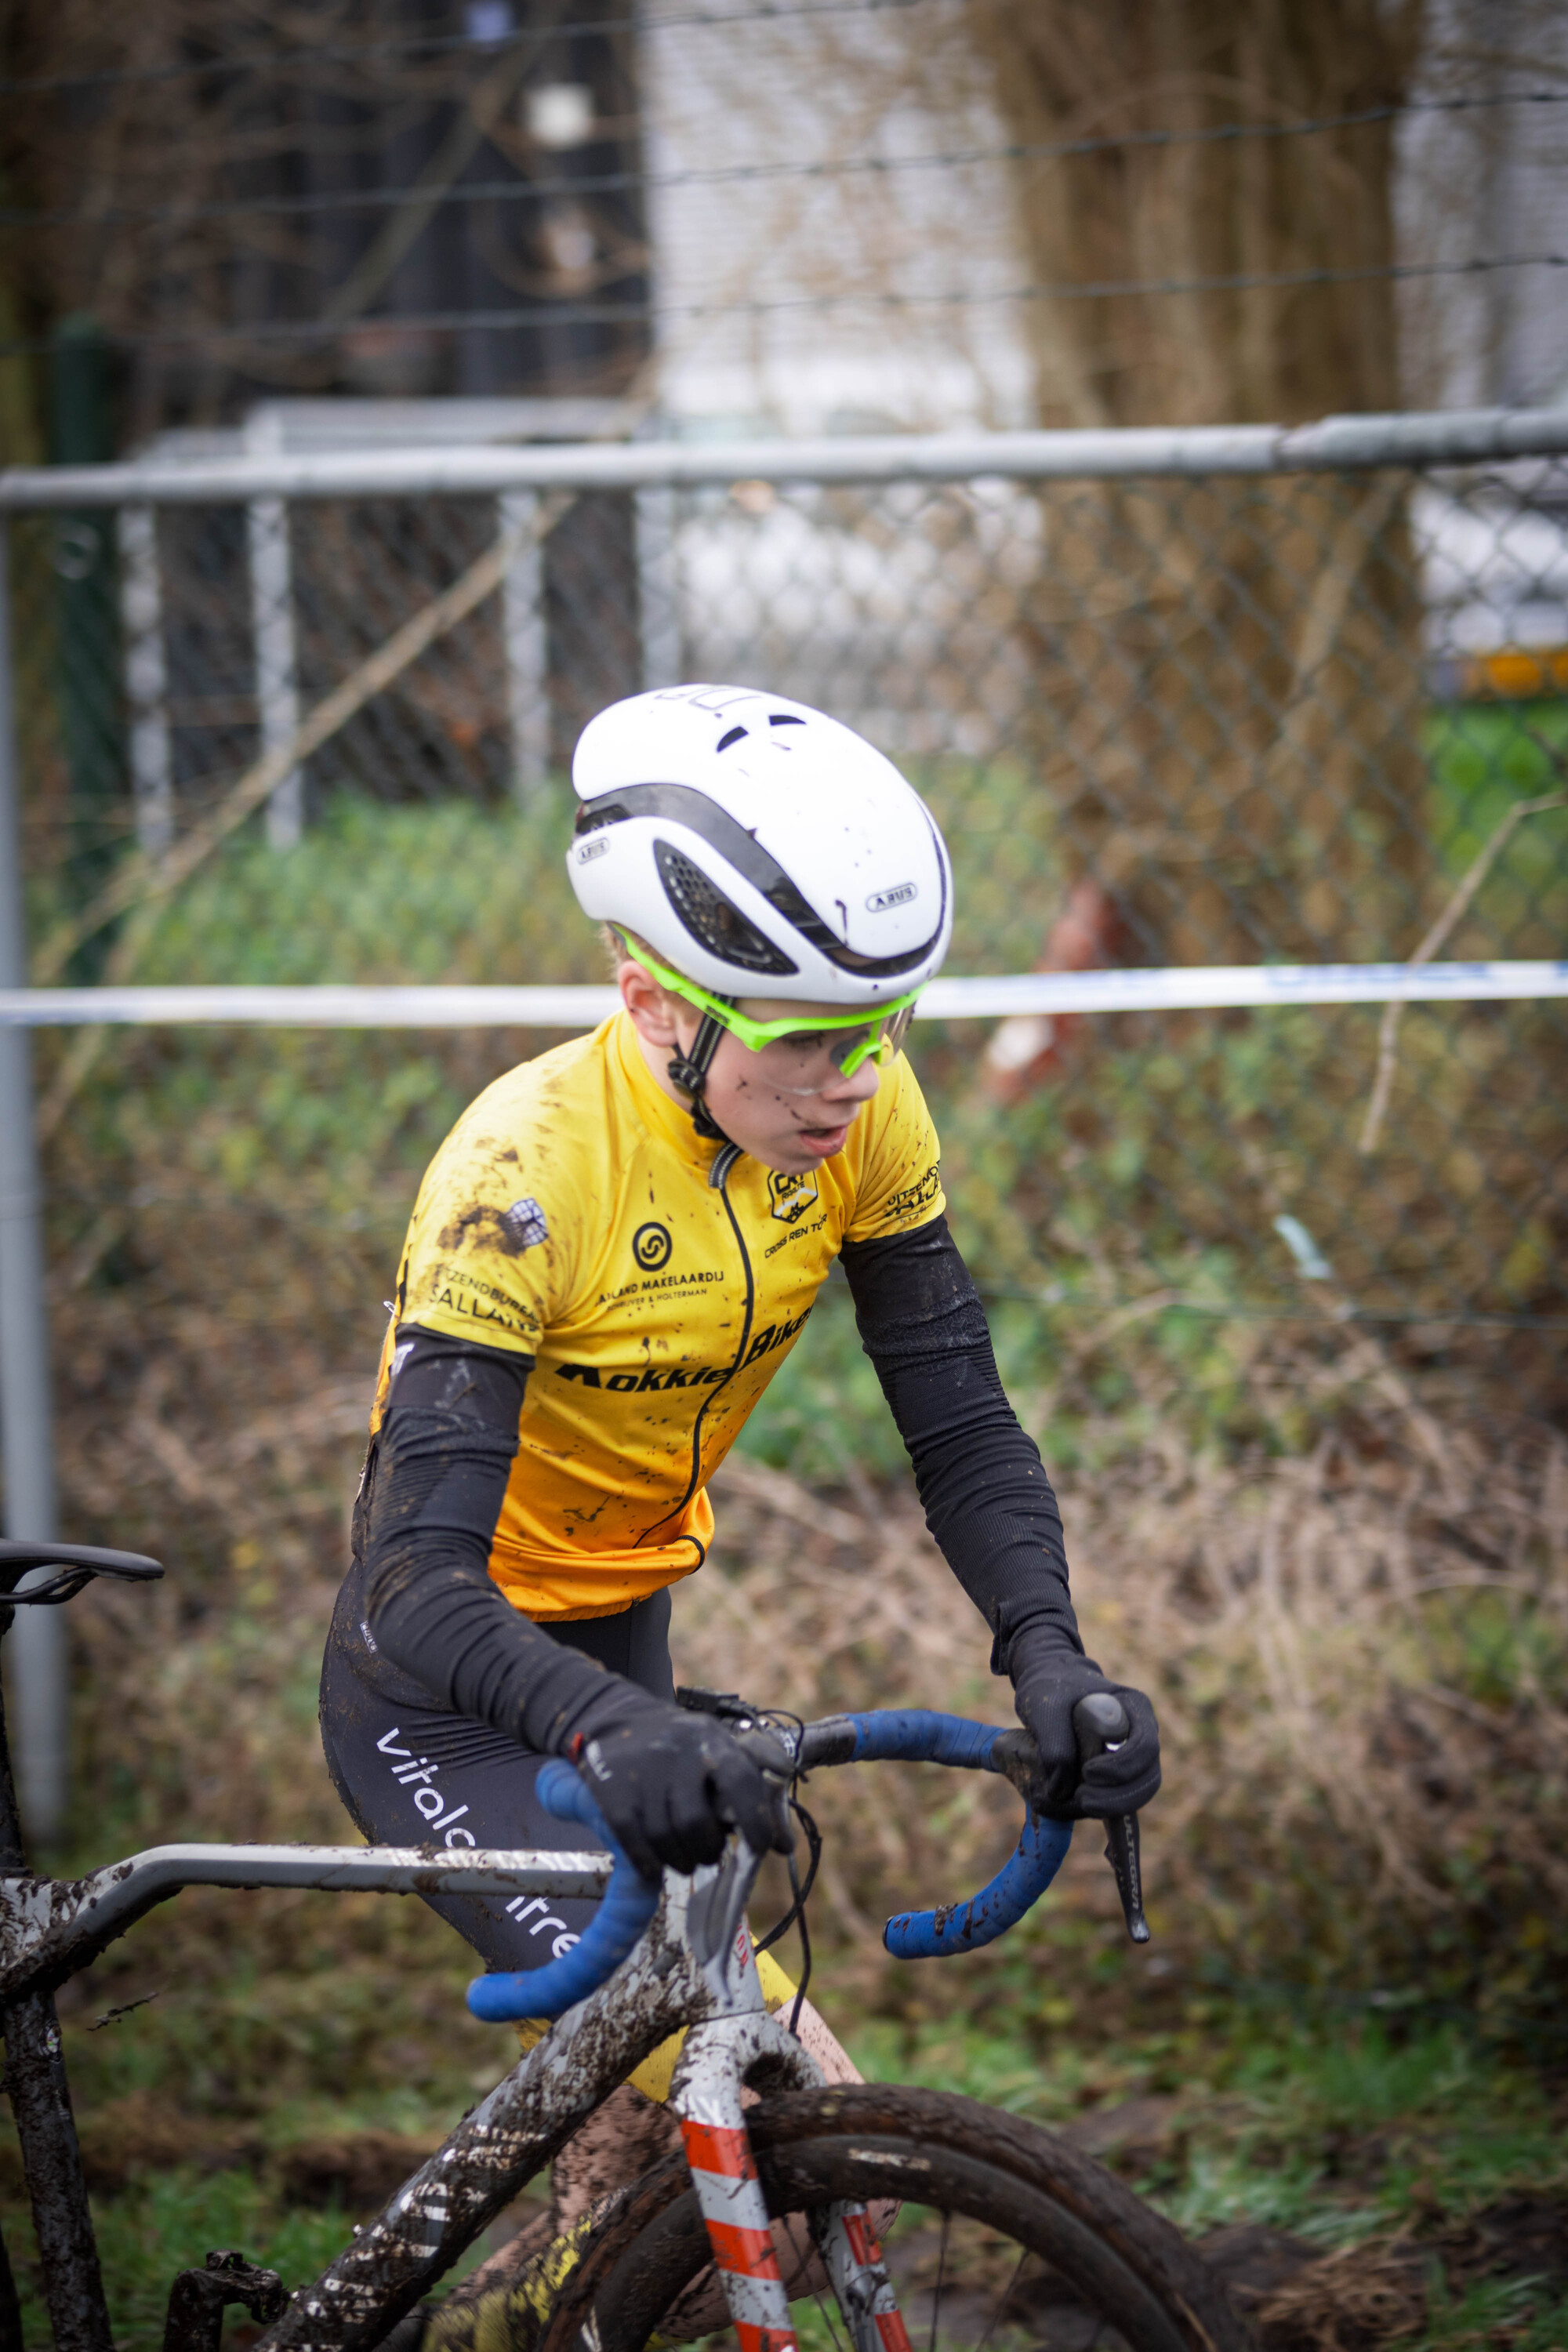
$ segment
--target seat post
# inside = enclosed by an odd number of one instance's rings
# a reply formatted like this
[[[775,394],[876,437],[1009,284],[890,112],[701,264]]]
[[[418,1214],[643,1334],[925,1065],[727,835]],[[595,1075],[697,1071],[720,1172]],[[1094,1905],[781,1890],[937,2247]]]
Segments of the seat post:
[[[16,1874],[26,1865],[5,1728],[3,1687],[0,1687],[0,1875]],[[0,2238],[0,2352],[22,2352],[23,2342],[19,2302],[4,2241]],[[9,1629],[14,1613],[10,1609],[0,1609],[0,1640]]]
[[[8,1742],[3,1685],[0,1682],[0,1874],[15,1874],[26,1871],[26,1860]],[[12,1607],[0,1607],[0,1645],[11,1630],[16,1612]]]
[[[5,2084],[16,2124],[56,2352],[114,2352],[64,2061],[59,2027],[51,1992],[26,1992],[0,2012],[5,2046]],[[0,1875],[25,1874],[26,1861],[5,1733],[4,1698],[0,1692]],[[23,2352],[18,2297],[4,2249],[0,2244],[0,2352]],[[0,1642],[10,1629],[15,1611],[0,1606]]]

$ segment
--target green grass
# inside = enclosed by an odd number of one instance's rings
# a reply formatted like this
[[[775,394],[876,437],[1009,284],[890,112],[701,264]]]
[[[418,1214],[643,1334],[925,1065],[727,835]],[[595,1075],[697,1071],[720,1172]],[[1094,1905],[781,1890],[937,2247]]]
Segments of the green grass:
[[[310,2284],[348,2244],[354,2218],[335,2203],[316,2210],[289,2206],[276,2188],[238,2169],[207,2174],[183,2168],[153,2173],[118,2195],[93,2199],[93,2219],[115,2343],[121,2352],[162,2346],[170,2286],[180,2270],[204,2267],[208,2251],[231,2248],[276,2273],[289,2290]],[[48,2321],[27,2231],[12,2217],[4,2228],[22,2304],[25,2342],[30,2348],[49,2344]],[[460,2262],[445,2284],[448,2289],[485,2257],[483,2242]],[[230,2332],[248,2325],[242,2310],[233,2309],[226,2322]]]
[[[596,934],[577,911],[563,868],[571,828],[570,809],[559,791],[525,811],[492,812],[457,799],[415,807],[386,807],[343,792],[333,798],[297,847],[279,852],[249,839],[195,877],[165,916],[141,969],[145,979],[303,984],[329,981],[424,982],[462,979],[504,982],[605,977]]]
[[[1526,2278],[1482,2281],[1470,2286],[1460,2296],[1450,2298],[1439,2279],[1433,2284],[1429,2315],[1417,2338],[1408,2339],[1419,2352],[1471,2351],[1478,2346],[1506,2347],[1508,2352],[1560,2352],[1568,2337],[1568,2297],[1543,2291],[1542,2282]]]
[[[1434,835],[1447,862],[1462,868],[1517,799],[1539,797],[1563,789],[1568,751],[1568,702],[1544,701],[1509,705],[1454,705],[1432,711],[1426,720],[1426,740],[1433,782]]]
[[[1464,875],[1514,803],[1568,791],[1568,702],[1544,702],[1501,706],[1460,706],[1432,713],[1426,726],[1432,776],[1432,838],[1444,867],[1456,879]],[[1481,903],[1447,954],[1476,953],[1514,957],[1561,956],[1568,943],[1568,809],[1532,815],[1519,825],[1483,890]]]
[[[1397,2035],[1374,2021],[1321,2016],[1310,2024],[1196,2000],[1173,2029],[1126,2035],[1101,2044],[1047,2025],[1021,2003],[994,2011],[987,2023],[902,2025],[874,2018],[853,2027],[845,2038],[867,2076],[961,2093],[1053,2127],[1134,2101],[1170,2101],[1160,2153],[1134,2169],[1135,2184],[1190,2234],[1241,2220],[1289,2230],[1327,2245],[1350,2242],[1418,2213],[1458,2219],[1512,2195],[1568,2194],[1568,2130],[1541,2075],[1451,2026]],[[1146,2142],[1150,2126],[1132,2116],[1133,2139]]]
[[[278,2273],[290,2288],[314,2279],[346,2242],[351,2223],[339,2209],[288,2211],[262,2187],[238,2171],[205,2177],[188,2170],[151,2175],[146,2181],[115,2198],[94,2200],[94,2220],[115,2342],[123,2351],[161,2345],[170,2285],[180,2269],[203,2267],[209,2250],[232,2247]],[[32,2263],[26,2260],[26,2234],[13,2222],[5,2231],[22,2296],[25,2341],[30,2346],[48,2343],[47,2320]]]

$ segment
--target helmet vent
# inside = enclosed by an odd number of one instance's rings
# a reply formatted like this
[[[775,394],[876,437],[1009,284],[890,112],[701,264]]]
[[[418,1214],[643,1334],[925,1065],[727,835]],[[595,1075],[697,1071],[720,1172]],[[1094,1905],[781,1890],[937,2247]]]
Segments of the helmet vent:
[[[718,752],[721,752],[737,741],[746,737],[748,730],[744,726],[737,725],[727,731],[716,747]]]
[[[687,856],[661,838],[653,844],[656,865],[668,900],[689,935],[717,959],[749,972],[784,976],[795,974],[800,968],[770,942]]]
[[[923,943],[889,957],[868,957],[840,940],[808,904],[795,885],[752,835],[716,805],[710,795],[674,782],[620,786],[615,793],[583,804],[575,823],[578,835],[639,818],[658,818],[689,827],[764,897],[793,930],[840,969],[880,979],[897,978],[929,961],[945,917],[947,881],[944,865],[937,927]],[[795,973],[801,968],[773,947],[689,859],[656,837],[653,847],[667,894],[690,935],[718,956],[749,971]],[[678,858],[710,906],[724,908],[724,929],[708,932],[683,903],[670,861]],[[745,957],[737,949],[742,934],[755,944]]]
[[[770,727],[801,726],[806,722],[797,715],[774,713],[770,715],[769,721]]]
[[[614,824],[625,823],[628,812],[616,803],[601,800],[593,803],[585,803],[579,807],[574,824],[574,836],[581,836]]]

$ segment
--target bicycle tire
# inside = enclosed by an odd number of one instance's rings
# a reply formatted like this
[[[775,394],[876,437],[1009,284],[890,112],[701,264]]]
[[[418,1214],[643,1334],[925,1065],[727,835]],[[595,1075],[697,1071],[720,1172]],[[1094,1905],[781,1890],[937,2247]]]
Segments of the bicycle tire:
[[[1018,2261],[978,2341],[1000,2352],[1005,2341],[1050,2342],[1051,2329],[1029,2324],[1018,2298],[1031,2260],[1035,2309],[1080,2310],[1117,2335],[1131,2352],[1250,2352],[1252,2338],[1212,2272],[1180,2232],[1101,2166],[1053,2134],[966,2098],[910,2088],[855,2084],[766,2099],[747,2119],[769,2212],[776,2220],[839,2198],[900,2200],[905,2211],[889,2244],[889,2263],[903,2304],[909,2296],[914,2208],[942,2215],[941,2262],[946,2263],[952,2220],[1018,2249]],[[537,2352],[640,2352],[654,2331],[680,2337],[663,2325],[709,2266],[708,2240],[682,2159],[675,2158],[632,2188],[594,2231],[537,2338]],[[927,2314],[911,2303],[910,2334],[950,2352],[956,2284],[944,2305],[941,2266]]]

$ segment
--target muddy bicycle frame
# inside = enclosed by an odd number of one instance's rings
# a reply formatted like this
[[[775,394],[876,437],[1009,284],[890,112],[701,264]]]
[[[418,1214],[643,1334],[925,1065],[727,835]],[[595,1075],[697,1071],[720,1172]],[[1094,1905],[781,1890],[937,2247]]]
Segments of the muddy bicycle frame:
[[[286,2300],[276,2278],[225,2253],[174,2282],[164,2352],[217,2352],[224,2304],[240,2302],[268,2323],[253,2352],[368,2352],[447,2273],[480,2232],[621,2083],[670,2035],[687,2030],[669,2095],[742,2352],[790,2352],[795,2336],[743,2117],[742,2089],[809,2089],[826,2079],[799,2042],[766,2012],[745,1911],[762,1860],[736,1832],[720,1862],[689,1875],[668,1871],[597,1968],[602,1980],[564,2006],[546,2032],[316,2281]],[[39,1877],[26,1871],[0,1709],[0,2027],[58,2352],[113,2352],[52,1993],[159,1902],[187,1885],[604,1898],[605,1920],[636,1877],[569,1768],[551,1766],[564,1801],[550,1808],[587,1822],[610,1852],[179,1845],[152,1849],[71,1882]],[[902,1755],[1002,1773],[1028,1798],[1038,1760],[1026,1736],[914,1711],[887,1710],[804,1726],[783,1735],[800,1768]],[[889,1921],[889,1948],[911,1954],[961,1951],[991,1940],[1033,1903],[1064,1858],[1071,1829],[1030,1809],[1015,1857],[972,1902]],[[858,2352],[908,2352],[908,2341],[864,2208],[835,2203],[815,2226],[819,2252]],[[13,1604],[66,1600],[95,1573],[140,1580],[162,1573],[156,1563],[113,1552],[0,1544],[0,1589]],[[475,1984],[471,2006],[489,2016],[540,2014],[530,1993],[563,1973],[555,1968]],[[16,2294],[0,2248],[0,2352],[21,2347]],[[46,1565],[52,1580],[17,1592],[22,1573]],[[740,1703],[719,1698],[713,1710],[746,1725]],[[588,1961],[597,1919],[571,1961]],[[1136,1879],[1122,1893],[1133,1927]]]
[[[0,2032],[5,2042],[5,2084],[16,2124],[56,2352],[114,2352],[68,2084],[53,1992],[158,1904],[187,1886],[311,1888],[340,1892],[525,1894],[555,1898],[603,1896],[611,1877],[611,1857],[604,1852],[193,1844],[156,1847],[72,1881],[40,1876],[27,1869],[0,1701]],[[0,1541],[0,1638],[8,1631],[16,1606],[59,1606],[97,1576],[141,1583],[163,1576],[162,1565],[142,1556],[95,1548]],[[242,2301],[260,2317],[283,2298],[269,2277],[234,2256],[214,2256],[206,2269],[174,2283],[165,2342],[171,2352],[216,2352],[224,2305]],[[18,2299],[4,2245],[0,2242],[0,2352],[23,2352]],[[342,2346],[376,2339],[395,2315],[380,2296],[366,2306],[379,2315],[369,2331],[323,2333],[317,2341]],[[19,1591],[22,1578],[38,1570],[44,1580]]]

